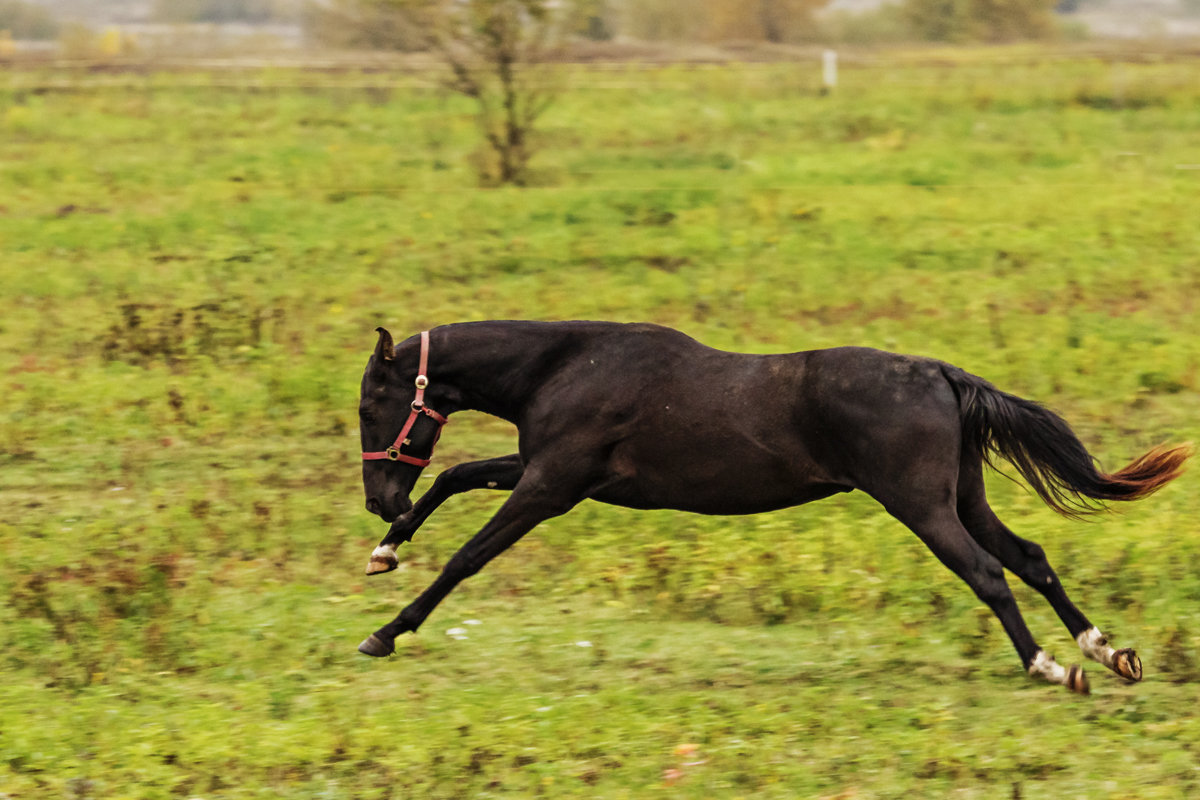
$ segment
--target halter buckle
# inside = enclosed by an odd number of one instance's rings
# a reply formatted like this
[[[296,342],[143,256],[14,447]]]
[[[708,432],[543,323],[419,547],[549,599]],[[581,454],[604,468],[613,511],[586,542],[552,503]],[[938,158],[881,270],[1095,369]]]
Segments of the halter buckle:
[[[429,380],[427,376],[423,374],[418,374],[415,379],[415,385],[417,389],[422,390],[427,388],[429,384]]]

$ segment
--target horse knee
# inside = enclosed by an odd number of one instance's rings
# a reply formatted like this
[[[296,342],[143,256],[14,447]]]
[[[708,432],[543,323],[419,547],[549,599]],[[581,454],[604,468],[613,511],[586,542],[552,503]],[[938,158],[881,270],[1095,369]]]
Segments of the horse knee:
[[[454,465],[440,472],[435,478],[433,483],[427,493],[440,492],[448,494],[455,494],[461,491],[458,487],[462,481],[459,477],[461,473],[461,465]]]
[[[1044,549],[1037,543],[1022,539],[1020,547],[1025,557],[1028,561],[1041,565],[1047,564],[1047,559]]]
[[[1055,584],[1057,580],[1057,576],[1049,563],[1043,548],[1036,543],[1022,540],[1021,545],[1021,551],[1025,558],[1025,566],[1021,573],[1022,579],[1033,588],[1042,590]]]

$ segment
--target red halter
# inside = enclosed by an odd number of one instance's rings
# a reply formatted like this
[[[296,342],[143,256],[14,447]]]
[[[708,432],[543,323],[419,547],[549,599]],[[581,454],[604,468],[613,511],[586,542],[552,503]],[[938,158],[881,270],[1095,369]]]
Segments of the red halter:
[[[427,369],[429,345],[429,332],[424,330],[421,334],[421,347],[418,374],[415,379],[416,393],[411,405],[411,411],[393,445],[384,451],[366,452],[362,454],[363,460],[383,460],[398,461],[422,467],[428,466],[431,460],[432,448],[440,438],[442,428],[449,420],[424,405],[424,393],[430,382],[426,374]],[[400,449],[409,443],[408,436],[414,424],[421,414],[428,416],[436,422],[438,426],[430,451],[430,457],[424,458],[404,454]]]

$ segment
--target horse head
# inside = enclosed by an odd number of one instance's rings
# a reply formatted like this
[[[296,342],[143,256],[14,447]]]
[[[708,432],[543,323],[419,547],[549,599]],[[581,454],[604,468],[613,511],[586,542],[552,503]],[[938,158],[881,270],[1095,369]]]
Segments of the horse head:
[[[367,510],[388,522],[393,522],[412,508],[410,494],[420,473],[428,463],[446,418],[426,405],[427,396],[436,405],[440,392],[431,385],[427,373],[428,365],[429,337],[427,331],[394,347],[391,334],[385,328],[378,328],[379,339],[365,370],[361,386],[359,410],[361,439],[363,452],[363,476]]]

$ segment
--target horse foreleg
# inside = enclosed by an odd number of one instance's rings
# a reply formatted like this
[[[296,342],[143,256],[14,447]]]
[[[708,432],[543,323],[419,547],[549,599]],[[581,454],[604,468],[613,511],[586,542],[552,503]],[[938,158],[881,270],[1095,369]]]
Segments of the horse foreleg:
[[[373,552],[366,567],[366,575],[393,571],[398,566],[397,545],[408,541],[435,510],[450,497],[456,494],[483,488],[509,491],[515,487],[524,471],[524,464],[517,453],[507,456],[455,465],[439,474],[430,488],[417,501],[411,510],[393,523],[387,534]]]
[[[375,632],[359,645],[359,651],[370,656],[385,656],[394,652],[394,638],[404,632],[415,632],[437,605],[463,580],[475,574],[491,560],[508,548],[539,523],[570,510],[580,499],[547,492],[530,485],[535,482],[522,480],[493,518],[466,544],[452,556],[437,579],[412,603],[402,610],[395,619]]]

